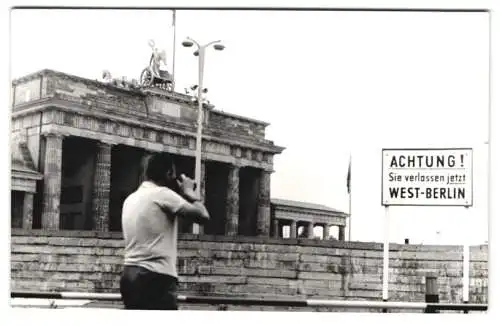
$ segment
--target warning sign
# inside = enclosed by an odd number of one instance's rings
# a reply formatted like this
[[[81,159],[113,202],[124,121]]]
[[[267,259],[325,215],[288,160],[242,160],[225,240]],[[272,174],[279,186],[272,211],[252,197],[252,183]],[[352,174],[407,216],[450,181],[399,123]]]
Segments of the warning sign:
[[[472,193],[472,166],[473,160],[472,149],[382,149],[382,205],[387,206],[471,206],[473,202]]]

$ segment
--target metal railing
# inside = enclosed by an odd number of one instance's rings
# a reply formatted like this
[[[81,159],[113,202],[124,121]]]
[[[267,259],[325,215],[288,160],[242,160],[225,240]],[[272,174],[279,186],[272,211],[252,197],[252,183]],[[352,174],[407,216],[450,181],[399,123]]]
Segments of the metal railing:
[[[319,307],[342,308],[352,308],[383,309],[385,313],[389,309],[421,310],[426,313],[433,313],[441,311],[487,311],[488,304],[458,303],[407,302],[373,301],[326,300],[316,299],[303,299],[259,298],[234,297],[196,296],[178,295],[178,301],[182,303],[193,304],[232,305],[247,305],[293,307]],[[73,292],[47,292],[15,291],[11,293],[11,298],[38,299],[67,300],[121,301],[121,295],[113,293],[95,293]]]

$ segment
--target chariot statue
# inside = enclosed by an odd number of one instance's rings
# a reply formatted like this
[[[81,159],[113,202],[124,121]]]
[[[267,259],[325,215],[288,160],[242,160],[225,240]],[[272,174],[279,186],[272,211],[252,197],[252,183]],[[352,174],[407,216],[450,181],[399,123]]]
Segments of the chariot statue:
[[[156,87],[170,91],[173,91],[173,77],[166,69],[162,69],[162,63],[164,67],[167,65],[166,60],[166,53],[164,49],[160,51],[155,47],[155,43],[152,39],[148,43],[152,50],[149,66],[144,68],[140,76],[140,85],[143,87]]]

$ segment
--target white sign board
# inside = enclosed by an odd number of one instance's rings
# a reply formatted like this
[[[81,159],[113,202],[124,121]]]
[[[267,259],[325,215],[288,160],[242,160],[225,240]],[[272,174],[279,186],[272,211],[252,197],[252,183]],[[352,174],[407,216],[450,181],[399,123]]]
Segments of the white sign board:
[[[468,148],[451,149],[382,149],[382,206],[472,206],[473,201],[472,172],[473,160],[472,149]]]

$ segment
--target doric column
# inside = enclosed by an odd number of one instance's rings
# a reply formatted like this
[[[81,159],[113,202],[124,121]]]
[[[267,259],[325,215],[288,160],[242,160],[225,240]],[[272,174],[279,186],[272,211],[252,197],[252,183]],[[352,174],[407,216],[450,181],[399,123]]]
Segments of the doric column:
[[[307,236],[309,239],[313,239],[314,237],[314,223],[312,222],[307,222]]]
[[[23,217],[22,228],[25,229],[32,229],[33,221],[33,214],[34,194],[32,193],[26,192],[25,194],[24,192],[23,210],[23,214],[22,219]]]
[[[271,216],[270,199],[270,172],[262,170],[261,175],[259,182],[258,206],[257,221],[257,236],[269,236],[270,230],[270,220]]]
[[[290,226],[290,238],[297,238],[297,222],[293,220],[292,219]]]
[[[58,134],[47,134],[45,137],[46,141],[44,161],[43,199],[42,212],[41,216],[42,229],[53,230],[58,230],[60,225],[60,206],[62,167],[62,154],[63,136]]]
[[[280,238],[280,228],[279,230],[280,223],[279,219],[275,218],[274,217],[273,224],[273,234],[276,239]]]
[[[92,205],[92,213],[94,229],[98,231],[109,231],[110,226],[109,219],[110,184],[111,168],[111,153],[112,145],[107,143],[98,142],[96,156],[95,169],[93,182]]]
[[[323,224],[323,239],[326,240],[329,238],[329,230],[330,226],[327,224]]]
[[[226,208],[225,234],[232,236],[237,235],[238,229],[239,205],[239,167],[235,166],[231,166],[228,177],[227,199]]]
[[[345,226],[339,226],[339,239],[337,240],[344,241],[345,239]]]

